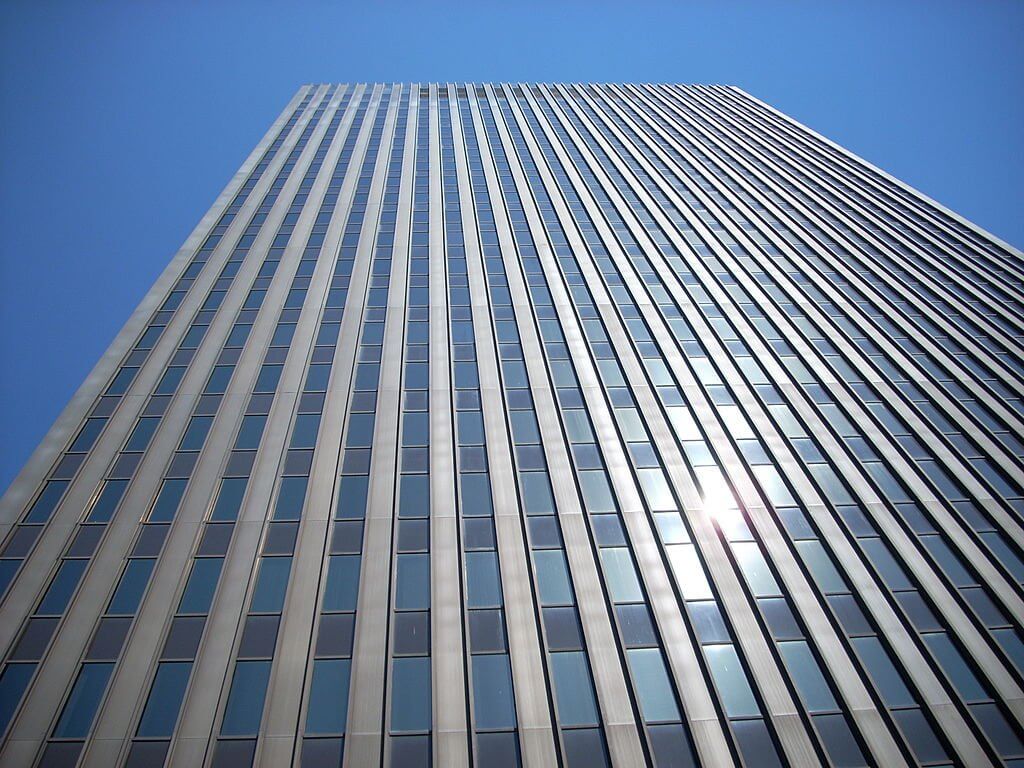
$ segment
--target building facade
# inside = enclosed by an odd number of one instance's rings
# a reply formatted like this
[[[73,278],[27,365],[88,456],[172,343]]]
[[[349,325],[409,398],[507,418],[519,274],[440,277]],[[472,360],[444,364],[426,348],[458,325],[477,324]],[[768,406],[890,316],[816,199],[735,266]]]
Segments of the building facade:
[[[718,86],[377,84],[303,86],[174,258],[3,498],[0,510],[0,764],[7,766],[583,766],[1024,766],[1024,357],[1024,266],[1020,253],[738,89]]]

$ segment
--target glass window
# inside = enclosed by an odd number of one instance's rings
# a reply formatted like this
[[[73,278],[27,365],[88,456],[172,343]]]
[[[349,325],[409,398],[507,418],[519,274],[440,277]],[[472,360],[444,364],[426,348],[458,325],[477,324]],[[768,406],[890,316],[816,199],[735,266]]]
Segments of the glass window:
[[[777,644],[806,708],[811,713],[838,710],[837,705],[817,662],[807,643],[803,641],[790,641]]]
[[[495,532],[493,522],[487,518],[468,518],[463,521],[464,547],[468,549],[492,549],[496,547]],[[540,520],[544,518],[536,518],[533,520]]]
[[[393,671],[391,713],[391,727],[393,731],[422,731],[431,729],[431,678],[429,657],[408,657],[393,659]]]
[[[458,422],[458,443],[461,445],[481,445],[485,443],[484,428],[482,414],[478,411],[462,411],[457,414]],[[513,422],[514,423],[515,417],[524,412],[512,412]]]
[[[637,602],[643,600],[643,594],[629,550],[624,547],[600,549],[600,553],[611,598],[614,603],[631,602]]]
[[[303,476],[282,477],[273,517],[276,520],[300,520],[308,485],[308,477]]]
[[[159,664],[138,729],[137,736],[146,738],[155,737],[169,738],[173,733],[192,669],[192,662],[164,662]]]
[[[818,540],[796,542],[797,549],[810,571],[818,587],[824,592],[842,592],[846,590],[844,581],[835,567],[830,557]]]
[[[917,630],[923,632],[940,630],[941,626],[928,604],[916,590],[896,593],[897,600]]]
[[[29,683],[37,666],[36,664],[7,664],[0,675],[0,731],[5,730],[19,703],[23,694]]]
[[[514,728],[516,723],[511,674],[508,656],[503,654],[473,655],[472,662],[475,726],[482,729]]]
[[[713,598],[710,586],[704,573],[703,567],[692,544],[680,544],[666,547],[674,575],[685,600],[708,600]]]
[[[176,513],[188,481],[184,479],[169,479],[164,481],[155,503],[149,515],[149,522],[169,522],[173,520]]]
[[[479,608],[500,606],[502,601],[497,553],[490,551],[482,552],[467,552],[465,556],[466,567],[467,605],[471,608]]]
[[[276,615],[250,615],[245,618],[245,623],[237,654],[239,658],[265,658],[274,656],[280,617]]]
[[[647,728],[649,734],[656,765],[671,768],[694,768],[698,765],[689,736],[685,727],[681,724],[666,724],[664,725],[652,725]]]
[[[278,612],[282,610],[289,579],[292,557],[262,557],[260,561],[259,572],[253,594],[250,610],[254,612]]]
[[[506,650],[504,619],[501,609],[492,610],[472,610],[468,612],[470,635],[470,645],[472,653],[479,653],[501,651]]]
[[[851,636],[871,634],[873,631],[868,620],[852,595],[832,595],[826,599],[839,620],[844,631]]]
[[[536,419],[532,411],[511,411],[510,416],[512,427],[513,438],[516,444],[528,444],[540,442],[540,435]]]
[[[782,768],[782,763],[773,740],[764,721],[760,719],[735,721],[731,724],[733,730],[740,745],[740,750],[746,764],[760,768]]]
[[[643,492],[650,508],[655,511],[666,510],[675,510],[677,506],[666,478],[661,469],[655,468],[651,469],[641,469],[637,471]]]
[[[925,641],[954,686],[966,702],[981,701],[989,698],[986,692],[964,659],[960,652],[945,633],[924,634]]]
[[[202,538],[198,550],[198,555],[226,555],[234,528],[234,523],[207,523],[203,528]]]
[[[263,710],[265,696],[271,668],[271,661],[237,661],[221,727],[221,735],[228,736],[254,735],[258,732]]]
[[[397,587],[395,605],[397,610],[407,610],[428,609],[430,605],[430,559],[428,554],[402,554],[397,556]]]
[[[47,521],[59,502],[68,483],[66,480],[52,480],[47,483],[42,492],[33,504],[23,523],[41,523]]]
[[[687,603],[687,607],[700,644],[721,643],[728,643],[730,639],[729,633],[721,613],[716,603],[712,601],[692,601]]]
[[[603,471],[584,471],[578,473],[582,489],[586,510],[592,513],[613,512],[617,510],[607,479]]]
[[[948,756],[937,735],[920,709],[893,710],[892,714],[900,729],[907,739],[916,758],[922,763],[942,762],[948,760]]]
[[[66,560],[62,562],[36,612],[42,615],[59,615],[63,613],[82,576],[88,564],[86,560]]]
[[[195,416],[191,418],[178,450],[201,450],[205,442],[206,437],[213,421],[213,416]]]
[[[431,765],[431,748],[429,735],[408,735],[396,736],[392,735],[391,740],[391,755],[390,768],[424,768]]]
[[[236,521],[249,478],[227,478],[222,480],[219,494],[210,519],[222,521]]]
[[[255,392],[273,392],[276,388],[283,369],[283,365],[278,365],[264,364],[260,369],[253,390]]]
[[[869,765],[864,756],[844,716],[839,714],[814,716],[813,720],[821,736],[832,763],[839,768],[861,768]]]
[[[124,447],[124,451],[133,452],[144,451],[157,428],[160,422],[160,417],[145,417],[139,419]]]
[[[361,551],[363,526],[361,522],[355,521],[338,521],[334,525],[331,542],[331,552],[337,554],[357,554]]]
[[[205,617],[174,617],[167,636],[162,653],[162,658],[192,659],[196,655],[205,625]]]
[[[393,652],[397,655],[424,655],[429,653],[430,630],[428,610],[396,613],[394,617],[393,640]]]
[[[855,637],[851,641],[856,652],[871,676],[885,703],[889,708],[911,706],[915,704],[913,697],[904,684],[901,676],[893,664],[884,648],[877,637]]]
[[[734,543],[733,551],[751,590],[756,597],[762,597],[780,595],[781,592],[758,545],[754,543]]]
[[[123,768],[147,768],[164,765],[170,742],[162,739],[161,741],[137,741],[132,743],[127,760]]]
[[[244,416],[235,442],[235,448],[241,450],[256,450],[259,446],[261,438],[265,425],[267,419],[266,415],[258,414],[260,415],[248,415]]]
[[[350,676],[350,661],[346,659],[322,659],[314,661],[306,720],[306,733],[314,735],[323,734],[343,734],[346,726]]]
[[[720,695],[728,717],[751,717],[759,715],[760,711],[747,680],[746,674],[732,645],[717,645],[706,647],[707,660]]]
[[[542,605],[558,605],[570,604],[574,602],[564,555],[560,550],[539,550],[533,552],[536,574]]]
[[[201,558],[195,560],[194,564],[179,605],[179,613],[207,613],[210,608],[223,562],[223,558]]]
[[[168,525],[147,524],[143,526],[132,550],[132,555],[136,557],[158,557],[169,529]]]
[[[550,654],[556,691],[559,719],[562,726],[585,725],[598,725],[597,710],[592,687],[590,675],[585,655],[582,651],[554,653]]]
[[[793,640],[800,639],[803,635],[792,612],[784,598],[763,598],[757,601],[771,632],[773,639],[778,640]]]
[[[970,708],[972,712],[998,753],[1005,756],[1017,756],[1024,753],[1024,747],[1019,736],[1019,731],[1013,727],[995,704],[979,704]],[[1006,761],[1010,763],[1015,761]]]
[[[374,429],[375,417],[374,413],[354,413],[350,415],[348,431],[346,435],[346,446],[351,447],[371,447]]]
[[[606,768],[610,765],[604,740],[600,728],[584,728],[580,729],[562,729],[562,738],[565,748],[566,762],[569,768]]]
[[[515,732],[498,732],[496,733],[476,733],[476,740],[475,759],[476,764],[490,768],[518,768],[522,763],[518,742]]]
[[[913,587],[904,570],[898,563],[888,547],[881,539],[876,538],[860,539],[863,549],[876,568],[888,587],[893,590],[909,589]]]
[[[398,549],[402,552],[429,550],[429,520],[423,519],[405,519],[400,521],[398,533]],[[489,524],[489,520],[484,519],[479,521],[474,520],[471,522],[481,522]]]
[[[549,515],[554,513],[554,502],[547,476],[545,472],[528,472],[519,474],[522,488],[524,509],[528,515]]]
[[[595,539],[598,545],[602,547],[611,546],[621,546],[626,544],[626,536],[618,514],[591,515],[590,519]],[[545,520],[545,518],[538,518],[538,520]]]
[[[320,657],[327,656],[350,656],[352,651],[354,623],[354,614],[346,613],[344,614],[326,614],[321,616],[318,633],[316,648],[316,655]]]
[[[256,739],[244,739],[218,740],[213,754],[212,768],[237,768],[252,765],[254,759],[256,744]]]
[[[623,640],[627,647],[636,647],[656,645],[657,641],[656,635],[649,611],[646,605],[642,604],[616,606],[616,611]]]
[[[354,610],[358,595],[359,575],[361,558],[357,555],[331,555],[324,592],[322,610],[331,611]]]
[[[402,475],[400,483],[399,516],[403,518],[426,518],[429,514],[430,503],[429,482],[429,475],[422,474]]]
[[[107,613],[117,615],[133,615],[137,609],[141,600],[156,561],[148,558],[130,560],[121,577],[120,581],[107,609]]]
[[[11,655],[11,659],[18,660],[37,660],[41,659],[60,620],[56,617],[37,617],[29,620]]]
[[[107,480],[88,517],[88,522],[99,523],[105,523],[110,521],[128,485],[129,480]]]
[[[365,517],[368,487],[368,477],[343,477],[339,485],[338,503],[336,517],[340,519],[361,519]],[[403,483],[403,505],[405,500],[405,491]]]
[[[682,520],[678,513],[674,512],[668,512],[664,513],[658,513],[654,515],[659,534],[664,544],[689,543],[690,539]]]
[[[59,719],[53,733],[54,738],[83,739],[88,735],[101,700],[105,692],[107,683],[114,666],[112,662],[83,664]]]
[[[659,649],[653,648],[627,649],[627,655],[634,680],[643,718],[646,722],[669,721],[678,721],[680,716],[666,668]]]
[[[475,473],[473,474],[460,474],[459,478],[461,501],[463,513],[466,517],[477,516],[491,516],[493,512],[491,500],[491,494],[488,475],[484,473]],[[403,492],[404,490],[404,481],[403,477]]]
[[[289,448],[311,448],[315,447],[320,421],[320,414],[300,414],[295,417],[290,444]]]

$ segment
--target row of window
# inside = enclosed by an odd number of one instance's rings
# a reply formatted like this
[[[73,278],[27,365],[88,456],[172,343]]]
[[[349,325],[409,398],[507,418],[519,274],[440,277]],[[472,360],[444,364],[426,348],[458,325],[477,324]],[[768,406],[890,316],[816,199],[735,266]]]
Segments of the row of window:
[[[508,635],[490,470],[487,458],[487,443],[499,440],[485,434],[477,354],[477,328],[485,329],[490,321],[483,312],[475,319],[471,299],[451,111],[438,106],[441,177],[445,247],[444,255],[447,275],[450,358],[457,367],[452,389],[455,423],[456,461],[464,591],[463,595],[465,631],[468,635],[470,691],[474,755],[477,762],[498,767],[520,765],[520,753],[516,730],[518,721],[512,678]]]
[[[349,399],[348,426],[344,433],[337,498],[321,587],[321,599],[312,654],[310,681],[306,699],[300,761],[303,768],[316,768],[341,765],[347,725],[352,657],[369,485],[370,454],[374,433],[382,339],[391,256],[391,246],[371,250],[370,277],[362,313],[363,325],[355,352],[355,369]],[[339,260],[355,261],[361,233],[373,229],[364,226],[392,89],[385,87],[377,98],[366,149],[345,226]],[[382,212],[380,221],[389,216],[393,228],[396,206],[392,203],[389,212]]]

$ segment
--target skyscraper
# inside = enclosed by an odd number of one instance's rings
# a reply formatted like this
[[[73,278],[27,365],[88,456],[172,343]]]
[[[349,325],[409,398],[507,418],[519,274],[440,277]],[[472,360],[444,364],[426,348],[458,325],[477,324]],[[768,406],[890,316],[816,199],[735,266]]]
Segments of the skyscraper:
[[[0,762],[5,766],[508,766],[1024,765],[1024,470],[1024,268],[1020,253],[738,89],[718,86],[310,85],[300,90],[163,273],[1,501]]]

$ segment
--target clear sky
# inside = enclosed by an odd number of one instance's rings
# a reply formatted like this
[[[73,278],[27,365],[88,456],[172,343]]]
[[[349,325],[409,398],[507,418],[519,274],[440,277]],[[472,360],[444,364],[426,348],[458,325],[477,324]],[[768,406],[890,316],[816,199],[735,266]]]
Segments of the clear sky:
[[[300,84],[331,81],[613,81],[727,83],[741,86],[1019,247],[1024,243],[1024,2],[828,2],[558,2],[332,2],[50,2],[3,0],[0,4],[0,491],[9,483],[169,259]]]

